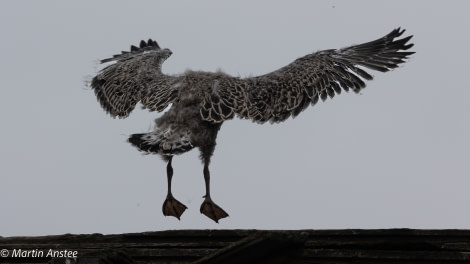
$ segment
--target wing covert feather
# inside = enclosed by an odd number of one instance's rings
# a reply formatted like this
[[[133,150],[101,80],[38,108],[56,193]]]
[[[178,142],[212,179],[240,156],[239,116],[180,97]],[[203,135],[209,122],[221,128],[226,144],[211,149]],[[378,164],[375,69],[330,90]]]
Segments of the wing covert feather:
[[[341,90],[359,92],[366,86],[364,80],[370,80],[374,78],[362,68],[384,72],[394,69],[413,53],[408,51],[413,45],[408,43],[412,36],[396,40],[405,30],[397,28],[385,36],[373,41],[336,50],[332,49],[316,52],[302,57],[276,71],[264,75],[242,79],[233,77],[228,78],[220,82],[210,95],[205,97],[201,105],[201,115],[206,121],[219,122],[233,118],[234,115],[252,120],[259,123],[269,122],[281,122],[291,116],[295,117],[310,105],[315,105],[320,99],[325,100],[341,93]],[[221,112],[225,109],[225,114]]]
[[[108,59],[101,60],[102,63],[109,62],[115,62],[100,71],[91,81],[91,86],[95,94],[103,109],[113,117],[126,118],[140,101],[143,107],[152,111],[161,111],[176,98],[178,89],[179,78],[162,74],[161,69],[162,63],[171,55],[171,51],[167,49],[161,49],[155,41],[149,39],[148,42],[142,41],[139,47],[131,46],[130,52],[125,51]]]

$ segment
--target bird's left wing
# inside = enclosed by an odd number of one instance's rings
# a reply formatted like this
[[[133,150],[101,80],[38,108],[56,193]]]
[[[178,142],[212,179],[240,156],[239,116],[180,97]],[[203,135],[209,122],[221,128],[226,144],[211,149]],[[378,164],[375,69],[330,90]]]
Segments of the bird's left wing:
[[[329,97],[333,98],[335,94],[339,94],[343,88],[346,92],[350,89],[357,93],[366,86],[364,80],[371,80],[372,76],[360,67],[383,72],[389,71],[405,61],[408,56],[415,52],[406,51],[414,45],[408,43],[412,36],[396,39],[402,35],[404,31],[398,28],[383,37],[373,41],[340,49],[325,50],[307,55],[278,70],[265,75],[241,79],[233,77],[225,78],[214,82],[211,93],[206,95],[201,105],[200,112],[203,119],[213,122],[220,122],[232,118],[236,115],[242,118],[247,118],[259,123],[270,122],[281,122],[291,116],[295,117],[308,106],[316,104],[319,99],[325,100]]]
[[[168,76],[162,73],[161,68],[163,62],[171,55],[171,51],[167,49],[161,49],[156,42],[150,39],[146,42],[142,40],[139,47],[131,46],[131,51],[126,51],[107,59],[101,60],[101,63],[115,62],[100,71],[91,81],[91,86],[95,94],[103,109],[113,117],[126,118],[140,100],[143,107],[152,111],[163,111],[177,96],[179,77]]]

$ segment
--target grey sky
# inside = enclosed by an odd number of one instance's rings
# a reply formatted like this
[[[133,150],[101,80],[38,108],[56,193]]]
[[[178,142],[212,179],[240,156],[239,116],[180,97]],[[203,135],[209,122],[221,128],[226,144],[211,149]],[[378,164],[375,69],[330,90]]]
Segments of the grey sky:
[[[0,142],[0,236],[76,233],[117,233],[172,229],[257,228],[261,229],[346,228],[470,228],[470,149],[469,34],[468,1],[223,1],[78,1],[0,1],[0,112],[2,123]],[[248,76],[270,72],[306,54],[323,49],[337,48],[372,40],[382,36],[398,26],[406,28],[406,34],[413,34],[416,54],[402,67],[385,74],[373,72],[375,78],[361,94],[346,93],[308,109],[298,117],[277,125],[258,125],[246,120],[233,120],[223,124],[211,166],[213,199],[231,215],[217,224],[198,212],[205,186],[197,150],[175,158],[173,164],[175,171],[173,187],[175,197],[189,207],[180,220],[162,215],[161,207],[166,194],[165,164],[156,156],[143,156],[126,142],[128,134],[151,130],[156,114],[137,109],[126,120],[112,119],[100,108],[92,91],[84,85],[85,76],[97,73],[97,60],[127,49],[142,39],[155,38],[161,46],[172,50],[173,54],[164,65],[164,73],[176,74],[188,69],[214,71],[219,68],[232,75]]]

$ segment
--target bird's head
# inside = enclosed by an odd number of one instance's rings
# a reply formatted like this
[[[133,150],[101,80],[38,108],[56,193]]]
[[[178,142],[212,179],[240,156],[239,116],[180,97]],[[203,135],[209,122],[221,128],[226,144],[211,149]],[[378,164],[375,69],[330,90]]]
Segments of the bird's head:
[[[156,51],[157,55],[156,58],[158,61],[160,65],[167,59],[172,55],[172,51],[170,49],[166,48],[165,49],[161,49]]]

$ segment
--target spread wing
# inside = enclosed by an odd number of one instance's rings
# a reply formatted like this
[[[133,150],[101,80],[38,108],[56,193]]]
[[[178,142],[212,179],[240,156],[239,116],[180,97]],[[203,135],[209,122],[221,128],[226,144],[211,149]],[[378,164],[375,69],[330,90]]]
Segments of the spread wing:
[[[130,52],[125,51],[108,59],[101,60],[101,63],[115,62],[100,71],[91,81],[91,86],[95,94],[103,109],[113,117],[126,118],[140,100],[143,107],[152,111],[162,111],[176,98],[179,78],[171,76],[164,75],[161,70],[162,63],[171,55],[171,51],[167,49],[161,49],[155,41],[149,39],[148,42],[142,41],[139,47],[131,46]]]
[[[227,78],[218,82],[210,95],[206,96],[201,106],[201,115],[205,120],[213,122],[221,122],[236,115],[242,118],[247,118],[259,123],[263,123],[267,121],[280,122],[291,116],[295,117],[307,107],[316,104],[320,99],[325,100],[329,97],[333,98],[335,94],[340,94],[342,90],[348,91],[350,89],[357,93],[366,86],[364,80],[370,80],[374,78],[362,68],[383,72],[387,72],[405,61],[413,52],[406,51],[414,45],[408,43],[412,36],[396,39],[402,35],[405,30],[398,28],[385,36],[373,41],[340,49],[325,50],[307,55],[278,70],[265,75],[243,79],[239,78]]]

